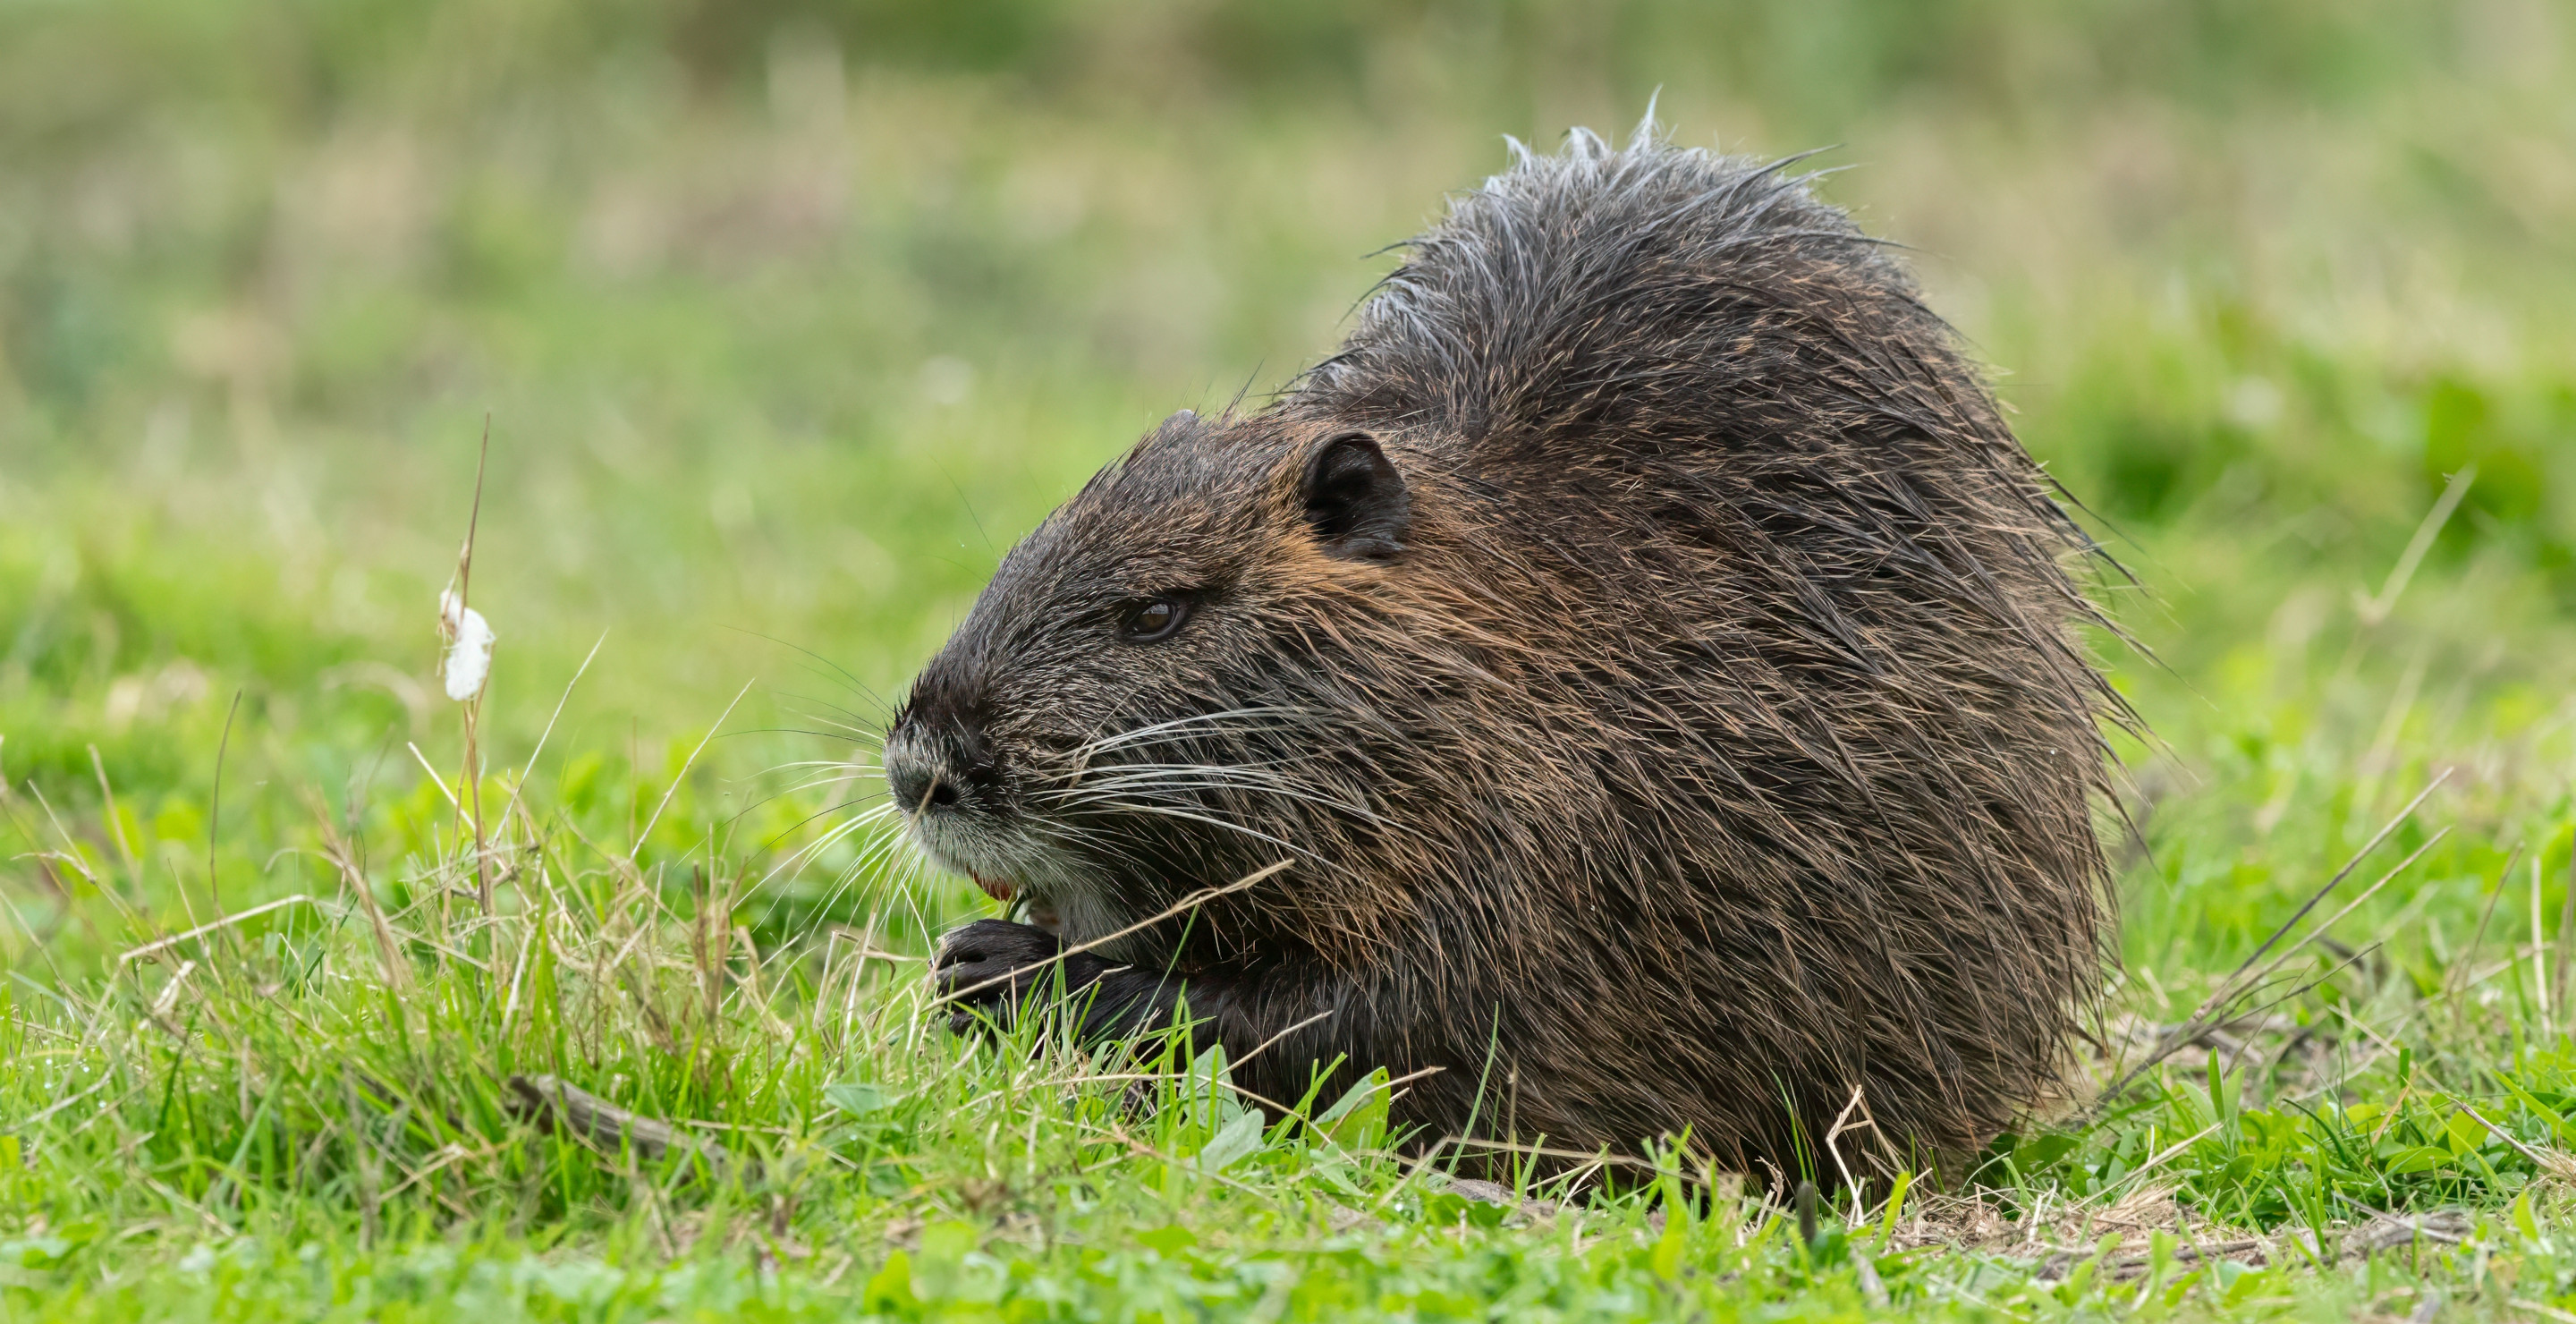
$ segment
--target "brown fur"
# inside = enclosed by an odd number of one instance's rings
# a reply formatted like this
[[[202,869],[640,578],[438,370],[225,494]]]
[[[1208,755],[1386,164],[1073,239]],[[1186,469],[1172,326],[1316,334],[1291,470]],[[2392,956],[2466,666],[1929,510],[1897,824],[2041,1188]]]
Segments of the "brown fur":
[[[1645,133],[1622,151],[1586,134],[1463,195],[1365,304],[1347,344],[1262,412],[1167,420],[1015,547],[955,637],[921,675],[887,742],[888,779],[929,854],[1026,903],[1039,926],[987,920],[953,934],[940,959],[944,988],[997,979],[1281,859],[1283,874],[1064,965],[1085,1034],[1107,1037],[1165,1023],[1182,1004],[1238,1057],[1309,1018],[1241,1071],[1248,1089],[1294,1101],[1320,1065],[1444,1070],[1411,1086],[1396,1111],[1424,1140],[1472,1132],[1585,1151],[1684,1133],[1731,1168],[1830,1166],[1814,1146],[1858,1087],[1884,1139],[1919,1156],[1954,1157],[1981,1146],[2058,1077],[2073,1019],[2098,991],[2110,918],[2092,809],[2108,768],[2097,722],[2117,706],[2074,633],[2092,614],[2066,566],[2087,544],[1906,272],[1781,168],[1666,147]],[[1139,605],[1164,599],[1188,613],[1167,639],[1131,642]],[[1019,1005],[1007,980],[975,998],[998,1018]]]

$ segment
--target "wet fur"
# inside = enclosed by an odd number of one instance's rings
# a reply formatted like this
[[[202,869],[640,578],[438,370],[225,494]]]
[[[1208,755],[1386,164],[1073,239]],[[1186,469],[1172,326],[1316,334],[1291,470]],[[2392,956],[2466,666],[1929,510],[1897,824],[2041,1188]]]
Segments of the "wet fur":
[[[1010,554],[962,628],[920,677],[886,750],[898,791],[950,784],[956,804],[915,814],[915,836],[939,860],[1010,886],[1056,929],[987,920],[953,934],[941,958],[945,988],[997,978],[1283,858],[1285,873],[1065,965],[1093,1036],[1167,1022],[1179,1000],[1238,1057],[1304,1020],[1238,1075],[1268,1099],[1301,1098],[1317,1065],[1444,1070],[1412,1085],[1395,1110],[1425,1141],[1468,1131],[1579,1151],[1683,1133],[1729,1168],[1795,1172],[1857,1088],[1896,1151],[1952,1160],[1981,1146],[2059,1078],[2070,1030],[2099,989],[2111,921],[2093,810],[2109,767],[2098,724],[2117,707],[2075,631],[2095,617],[2068,570],[2088,546],[1903,268],[1781,167],[1667,147],[1645,133],[1620,151],[1585,133],[1461,196],[1365,303],[1347,343],[1261,412],[1172,419],[1100,474]],[[1318,454],[1354,433],[1386,460],[1403,507],[1367,546],[1329,537],[1311,502]],[[1198,595],[1171,640],[1130,645],[1116,635],[1129,604],[1167,592]],[[1007,982],[973,1002],[1008,1017]]]

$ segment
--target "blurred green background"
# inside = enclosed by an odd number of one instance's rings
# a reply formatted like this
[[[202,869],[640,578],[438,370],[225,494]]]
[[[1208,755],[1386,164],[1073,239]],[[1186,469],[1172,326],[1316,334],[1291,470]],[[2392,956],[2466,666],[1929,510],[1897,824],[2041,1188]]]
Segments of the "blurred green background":
[[[2103,647],[2161,741],[2127,746],[2145,846],[2125,850],[2132,964],[2244,942],[2436,768],[2455,768],[2443,813],[2475,829],[2448,867],[2468,898],[2507,841],[2528,834],[2563,866],[2576,566],[2576,8],[2543,0],[1796,0],[1729,4],[964,0],[944,4],[557,0],[0,0],[0,766],[13,789],[0,839],[10,961],[81,946],[75,872],[31,852],[138,853],[170,923],[205,880],[205,808],[233,694],[224,833],[235,896],[314,889],[310,804],[431,804],[405,741],[452,768],[458,722],[433,680],[435,600],[465,526],[484,419],[492,439],[472,597],[502,636],[486,734],[496,772],[523,762],[576,665],[607,634],[538,770],[564,806],[631,826],[745,682],[758,682],[688,779],[675,833],[759,800],[787,761],[848,756],[829,722],[863,725],[942,639],[1009,542],[1164,412],[1268,390],[1326,351],[1398,240],[1505,161],[1504,134],[1552,147],[1571,124],[1624,133],[1653,104],[1678,141],[1767,156],[1827,146],[1825,192],[1910,249],[1933,302],[1993,365],[2024,440],[2082,502],[2135,581],[2104,586],[2136,643]],[[2391,575],[2451,476],[2476,475],[2409,577]],[[803,792],[759,810],[767,834],[822,806]],[[379,820],[379,859],[422,844]]]

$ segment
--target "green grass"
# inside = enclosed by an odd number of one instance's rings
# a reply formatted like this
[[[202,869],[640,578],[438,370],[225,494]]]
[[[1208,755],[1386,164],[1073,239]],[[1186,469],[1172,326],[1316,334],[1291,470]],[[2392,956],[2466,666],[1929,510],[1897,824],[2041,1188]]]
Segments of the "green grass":
[[[2559,1318],[2576,1310],[2576,925],[2569,909],[2576,759],[2576,21],[2548,5],[2079,3],[1044,5],[172,4],[0,5],[0,1054],[0,1312],[14,1318],[1709,1318],[1855,1315]],[[1364,1095],[1261,1129],[1194,1044],[1160,1045],[1141,1070],[1028,1039],[979,1047],[930,1028],[918,957],[988,902],[868,835],[831,836],[864,786],[836,772],[1018,534],[1162,413],[1268,388],[1319,352],[1389,257],[1363,258],[1504,160],[1498,137],[1630,124],[1656,91],[1679,137],[1770,154],[1841,142],[1827,192],[1912,249],[1932,300],[1993,364],[2018,425],[2134,575],[2102,586],[2131,642],[2099,642],[2153,738],[2124,744],[2121,971],[2066,1101],[2002,1138],[1971,1181],[1829,1210],[1812,1248],[1771,1193],[1663,1166],[1516,1206],[1473,1200],[1398,1151]],[[486,916],[460,814],[463,719],[433,678],[435,601],[465,528],[485,418],[493,435],[472,590],[502,637],[479,728],[498,881]],[[534,1124],[511,1078],[553,1076],[690,1138],[659,1156]],[[2228,990],[2220,1022],[2107,1100],[2094,1094]],[[2229,977],[2390,822],[2386,837],[2237,984]],[[2422,1244],[2364,1255],[2392,1215],[2434,1215]]]

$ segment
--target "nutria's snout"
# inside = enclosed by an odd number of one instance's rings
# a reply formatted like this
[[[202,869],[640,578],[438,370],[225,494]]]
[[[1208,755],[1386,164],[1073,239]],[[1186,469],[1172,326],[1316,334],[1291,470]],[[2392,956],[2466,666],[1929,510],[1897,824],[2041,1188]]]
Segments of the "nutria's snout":
[[[884,770],[889,792],[906,817],[916,818],[936,812],[958,811],[964,804],[969,774],[951,744],[925,731],[921,724],[908,718],[891,731],[884,747]]]
[[[972,723],[922,713],[917,707],[902,714],[887,735],[883,763],[889,793],[907,819],[917,840],[936,858],[971,875],[982,889],[999,900],[1010,900],[1015,890],[1014,881],[1001,870],[974,865],[968,843],[988,834],[985,829],[1001,809],[1003,779],[990,745]]]
[[[957,677],[955,668],[935,664],[925,673],[890,728],[884,748],[884,767],[890,793],[906,814],[918,818],[936,811],[991,810],[997,806],[1002,780],[1001,760],[988,733],[990,704],[978,686]]]
[[[883,768],[890,795],[908,818],[961,807],[966,781],[962,764],[949,743],[926,730],[921,723],[906,717],[890,730],[883,748]]]

